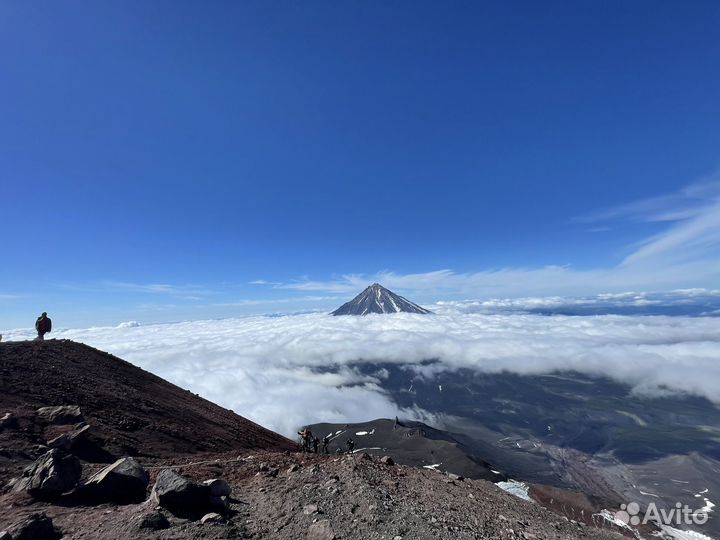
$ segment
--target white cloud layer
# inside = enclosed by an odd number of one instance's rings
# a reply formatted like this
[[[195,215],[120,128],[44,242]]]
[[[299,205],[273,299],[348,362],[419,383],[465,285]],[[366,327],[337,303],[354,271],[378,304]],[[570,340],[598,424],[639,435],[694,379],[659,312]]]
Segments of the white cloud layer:
[[[605,293],[592,296],[576,297],[551,296],[545,297],[498,298],[483,300],[454,302],[450,301],[438,302],[433,309],[437,313],[442,313],[448,310],[469,313],[529,312],[547,314],[561,314],[584,315],[592,314],[689,315],[706,315],[713,316],[720,313],[720,290],[710,290],[701,288],[661,292],[639,292]]]
[[[359,374],[352,364],[377,361],[412,364],[427,359],[440,359],[439,369],[469,368],[491,373],[505,370],[522,374],[535,374],[558,370],[574,370],[591,375],[604,375],[630,385],[636,393],[656,395],[668,389],[704,396],[720,404],[720,317],[619,316],[611,315],[589,317],[543,316],[524,313],[467,313],[473,309],[448,304],[436,307],[440,312],[430,316],[402,314],[355,317],[333,317],[321,314],[200,321],[142,326],[131,324],[109,327],[59,331],[53,337],[75,339],[112,353],[275,430],[290,436],[300,424],[322,421],[349,422],[403,414],[382,390],[382,379]],[[14,331],[6,335],[6,339],[27,339],[32,334]],[[318,367],[337,366],[333,373],[317,373]]]

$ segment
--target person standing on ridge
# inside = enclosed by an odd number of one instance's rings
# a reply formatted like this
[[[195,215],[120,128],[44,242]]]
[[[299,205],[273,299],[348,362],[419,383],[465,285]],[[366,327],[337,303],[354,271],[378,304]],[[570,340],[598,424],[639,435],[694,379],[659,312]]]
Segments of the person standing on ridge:
[[[301,439],[301,451],[304,453],[310,453],[311,449],[311,445],[313,436],[311,430],[307,427],[302,430],[303,431],[297,432]]]
[[[330,440],[329,436],[325,436],[322,440],[322,449],[324,454],[329,454],[329,444]]]
[[[48,317],[46,312],[43,312],[40,317],[36,320],[35,327],[38,334],[36,340],[43,341],[45,334],[51,332],[52,328],[52,320]]]

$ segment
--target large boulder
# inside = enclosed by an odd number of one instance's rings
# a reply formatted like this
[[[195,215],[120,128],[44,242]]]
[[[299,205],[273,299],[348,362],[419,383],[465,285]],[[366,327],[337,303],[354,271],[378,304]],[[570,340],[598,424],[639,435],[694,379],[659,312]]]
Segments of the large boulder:
[[[133,457],[125,457],[106,467],[89,478],[82,487],[82,494],[93,502],[112,502],[122,504],[141,502],[146,499],[146,491],[149,481],[149,474]]]
[[[59,449],[52,449],[39,458],[31,465],[25,469],[23,476],[13,486],[13,491],[27,491],[36,496],[57,496],[76,487],[80,479],[82,471],[82,466],[77,458]]]
[[[211,479],[203,482],[202,484],[209,487],[210,491],[210,496],[215,497],[230,496],[232,492],[232,488],[225,480],[221,479]]]
[[[151,495],[153,501],[177,516],[182,517],[202,516],[204,512],[210,505],[210,487],[197,484],[167,468],[159,473]]]
[[[52,406],[39,408],[36,412],[38,418],[42,421],[52,424],[75,424],[84,420],[79,406],[73,405],[65,405],[63,406]]]
[[[12,539],[17,540],[54,540],[62,537],[62,533],[59,532],[54,525],[51,518],[41,513],[30,515],[14,527]]]
[[[47,441],[47,446],[51,448],[59,448],[70,451],[70,450],[87,437],[90,427],[88,424],[80,424],[79,426],[71,430],[61,434]]]

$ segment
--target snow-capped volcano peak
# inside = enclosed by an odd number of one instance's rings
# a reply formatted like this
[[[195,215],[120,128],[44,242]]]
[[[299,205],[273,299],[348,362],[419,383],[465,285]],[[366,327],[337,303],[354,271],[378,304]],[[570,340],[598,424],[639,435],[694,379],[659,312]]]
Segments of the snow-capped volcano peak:
[[[374,283],[349,302],[343,305],[332,313],[332,315],[365,315],[371,313],[396,313],[401,312],[423,314],[428,314],[430,311],[394,293],[377,283]]]

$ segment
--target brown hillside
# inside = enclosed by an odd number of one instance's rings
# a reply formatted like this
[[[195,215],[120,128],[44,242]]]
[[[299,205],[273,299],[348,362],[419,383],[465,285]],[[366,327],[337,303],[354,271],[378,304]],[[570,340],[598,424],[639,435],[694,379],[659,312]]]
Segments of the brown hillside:
[[[67,340],[50,340],[43,342],[16,342],[0,343],[0,415],[11,411],[20,418],[21,429],[30,443],[35,436],[40,444],[52,434],[38,432],[38,423],[31,421],[38,407],[58,405],[80,405],[85,421],[91,425],[91,438],[102,451],[112,455],[136,455],[152,457],[162,457],[202,452],[221,452],[233,450],[259,450],[282,451],[296,448],[293,442],[238,415],[114,356],[85,345]]]

